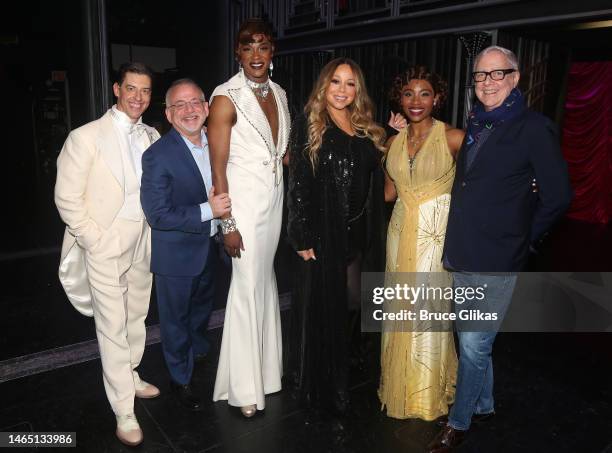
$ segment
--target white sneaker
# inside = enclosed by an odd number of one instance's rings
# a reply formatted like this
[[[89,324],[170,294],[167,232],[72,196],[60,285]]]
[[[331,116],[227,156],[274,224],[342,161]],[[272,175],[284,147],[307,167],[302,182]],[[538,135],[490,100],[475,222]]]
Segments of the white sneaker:
[[[143,433],[134,414],[120,415],[116,415],[117,425],[116,434],[119,440],[124,444],[130,446],[136,446],[143,442]]]
[[[134,379],[135,389],[135,396],[144,399],[148,399],[155,398],[160,395],[160,390],[155,386],[139,378]]]

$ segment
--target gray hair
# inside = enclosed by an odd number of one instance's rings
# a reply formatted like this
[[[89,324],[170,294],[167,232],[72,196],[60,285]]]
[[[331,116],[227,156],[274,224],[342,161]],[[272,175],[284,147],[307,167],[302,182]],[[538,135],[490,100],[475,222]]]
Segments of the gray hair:
[[[190,85],[194,87],[201,92],[200,100],[204,101],[206,100],[205,95],[203,91],[199,85],[192,79],[188,78],[181,78],[172,82],[166,92],[165,97],[165,102],[166,106],[170,106],[170,96],[173,89],[178,86],[183,85]]]
[[[473,70],[476,70],[476,67],[480,59],[485,55],[489,53],[494,51],[502,53],[507,59],[512,69],[519,70],[518,59],[514,52],[506,48],[499,46],[494,45],[485,48],[475,57],[473,66]]]

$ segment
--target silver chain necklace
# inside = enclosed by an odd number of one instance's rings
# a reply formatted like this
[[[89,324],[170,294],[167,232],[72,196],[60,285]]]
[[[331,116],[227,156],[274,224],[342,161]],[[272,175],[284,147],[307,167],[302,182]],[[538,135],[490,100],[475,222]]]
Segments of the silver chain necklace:
[[[409,131],[413,129],[408,124],[408,129],[407,133],[410,144],[415,148],[416,148],[426,139],[436,123],[436,122],[435,118],[432,118],[432,123],[425,133],[418,136],[412,135],[410,135]]]
[[[413,146],[415,150],[415,154],[411,157],[408,150],[409,168],[412,171],[415,167],[416,160],[417,154],[421,150],[417,148],[429,135],[436,123],[436,119],[432,117],[432,124],[425,133],[415,138],[415,136],[411,136],[408,131],[412,130],[408,124],[407,135],[409,143]]]

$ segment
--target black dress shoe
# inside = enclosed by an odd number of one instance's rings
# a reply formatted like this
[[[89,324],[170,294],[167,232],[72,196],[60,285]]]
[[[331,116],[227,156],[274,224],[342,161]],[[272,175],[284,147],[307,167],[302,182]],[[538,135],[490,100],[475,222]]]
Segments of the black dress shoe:
[[[446,453],[450,452],[462,442],[467,431],[457,430],[449,426],[445,426],[427,447],[428,453]]]
[[[171,382],[171,386],[173,391],[176,395],[178,400],[182,405],[190,410],[195,411],[199,411],[202,409],[201,400],[193,393],[192,388],[190,384],[182,385],[178,384],[174,382]]]
[[[491,413],[481,414],[473,414],[472,419],[472,423],[481,424],[479,423],[484,423],[490,420],[495,416],[495,412],[489,412]]]
[[[472,417],[471,422],[477,424],[485,423],[490,420],[495,416],[495,412],[484,414],[473,414]],[[448,416],[444,415],[437,419],[435,422],[438,427],[445,427],[448,421]]]

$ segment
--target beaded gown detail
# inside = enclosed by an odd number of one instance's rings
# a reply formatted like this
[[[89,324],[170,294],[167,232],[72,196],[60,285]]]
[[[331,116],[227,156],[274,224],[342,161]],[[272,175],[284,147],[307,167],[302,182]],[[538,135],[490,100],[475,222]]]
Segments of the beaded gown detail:
[[[398,195],[388,227],[386,269],[390,281],[398,276],[397,272],[437,273],[417,275],[432,275],[450,281],[450,276],[442,267],[442,255],[450,203],[450,194],[455,173],[455,163],[447,143],[444,122],[436,121],[427,138],[411,163],[408,156],[406,143],[408,128],[401,131],[390,147],[385,163],[388,174],[394,182]],[[448,413],[448,406],[454,399],[457,368],[457,361],[452,330],[443,332],[430,331],[427,325],[420,324],[404,331],[384,331],[382,337],[381,364],[381,379],[378,393],[382,406],[386,407],[388,416],[395,418],[419,418],[430,421]],[[450,303],[446,302],[445,310],[450,311]]]

